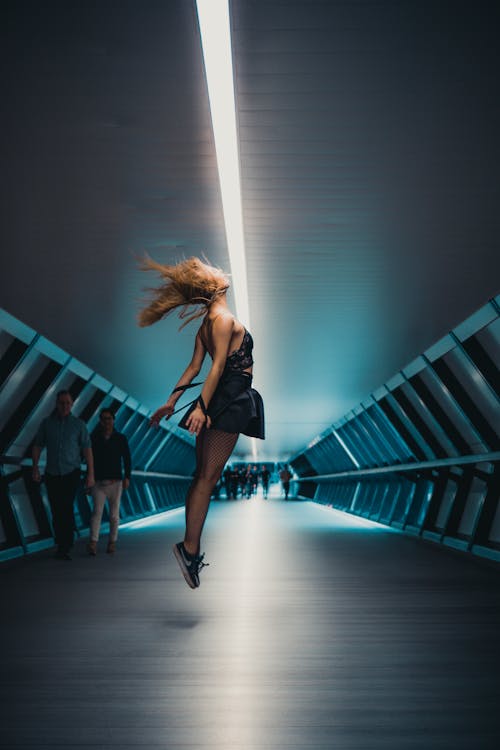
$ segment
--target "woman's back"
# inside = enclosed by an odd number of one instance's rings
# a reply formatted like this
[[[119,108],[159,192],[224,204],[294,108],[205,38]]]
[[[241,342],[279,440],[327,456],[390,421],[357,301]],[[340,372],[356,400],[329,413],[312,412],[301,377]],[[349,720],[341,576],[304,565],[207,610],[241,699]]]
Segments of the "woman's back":
[[[228,318],[232,318],[233,328],[228,349],[228,354],[226,362],[226,368],[235,371],[252,373],[253,360],[252,354],[253,346],[253,340],[251,335],[243,325],[229,313],[220,313],[212,317],[207,315],[199,330],[200,337],[205,347],[209,354],[213,359],[215,347],[213,335],[213,326],[216,320],[223,315]]]

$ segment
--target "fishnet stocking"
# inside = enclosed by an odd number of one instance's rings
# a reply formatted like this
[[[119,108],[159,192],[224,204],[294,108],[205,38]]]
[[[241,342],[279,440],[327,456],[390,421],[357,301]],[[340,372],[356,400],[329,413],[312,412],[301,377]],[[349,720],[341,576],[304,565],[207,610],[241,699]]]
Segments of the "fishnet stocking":
[[[184,542],[186,550],[194,555],[199,553],[201,535],[208,510],[211,495],[224,467],[234,448],[238,438],[238,433],[229,433],[214,429],[204,429],[197,438],[196,446],[197,464],[195,476],[186,498],[186,530]]]

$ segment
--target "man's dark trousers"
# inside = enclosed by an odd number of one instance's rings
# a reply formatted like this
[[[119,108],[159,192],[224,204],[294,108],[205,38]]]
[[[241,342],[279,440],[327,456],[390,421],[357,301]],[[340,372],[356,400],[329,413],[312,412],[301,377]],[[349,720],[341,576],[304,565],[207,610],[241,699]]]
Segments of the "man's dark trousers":
[[[46,474],[45,478],[48,496],[51,508],[55,541],[58,547],[60,553],[67,554],[73,545],[74,537],[74,502],[80,479],[80,468],[64,475],[54,475]]]

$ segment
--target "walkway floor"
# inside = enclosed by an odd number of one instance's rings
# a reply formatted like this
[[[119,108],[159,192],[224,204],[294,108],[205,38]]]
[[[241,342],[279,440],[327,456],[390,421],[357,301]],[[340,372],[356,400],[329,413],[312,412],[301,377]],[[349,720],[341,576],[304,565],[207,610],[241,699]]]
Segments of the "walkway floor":
[[[102,553],[94,559],[85,556],[83,542],[75,550],[73,562],[54,561],[49,552],[0,565],[2,608],[0,632],[2,686],[0,696],[0,747],[20,750],[51,749],[252,750],[488,750],[499,747],[498,691],[500,668],[500,574],[492,567],[310,503],[256,500],[212,503],[205,534],[206,567],[198,591],[187,588],[169,548],[181,535],[183,512],[174,512],[157,522],[122,530],[115,558]]]

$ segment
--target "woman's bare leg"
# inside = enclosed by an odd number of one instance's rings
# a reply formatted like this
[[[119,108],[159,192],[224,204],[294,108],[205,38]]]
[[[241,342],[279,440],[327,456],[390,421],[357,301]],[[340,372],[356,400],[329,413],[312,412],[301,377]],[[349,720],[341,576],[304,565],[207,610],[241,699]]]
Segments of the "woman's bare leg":
[[[197,466],[195,476],[186,499],[186,530],[184,542],[184,547],[189,554],[199,554],[201,536],[209,505],[212,492],[234,448],[238,438],[238,433],[229,433],[214,429],[203,430],[198,437],[196,446],[197,458]]]

